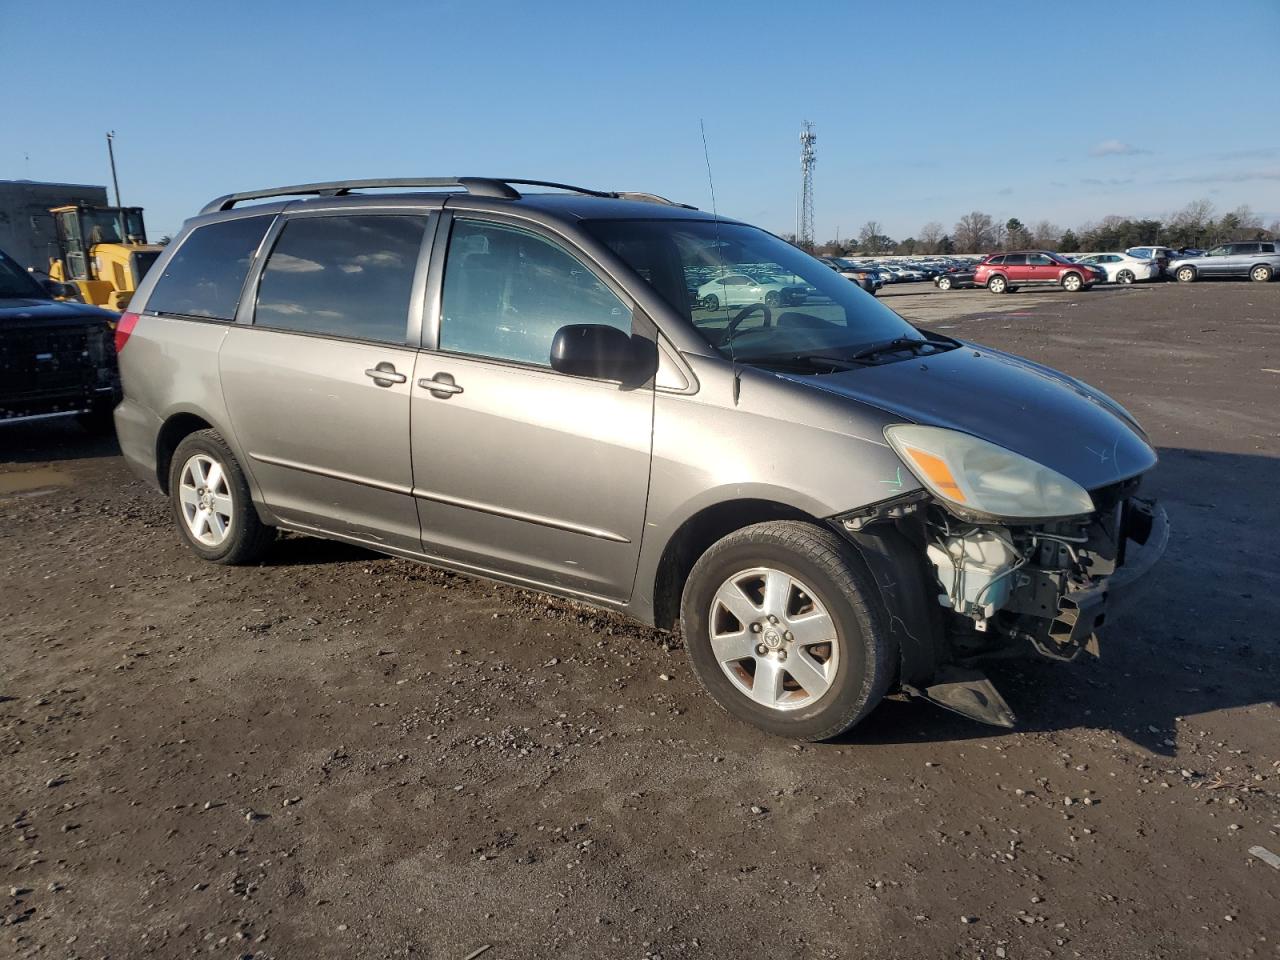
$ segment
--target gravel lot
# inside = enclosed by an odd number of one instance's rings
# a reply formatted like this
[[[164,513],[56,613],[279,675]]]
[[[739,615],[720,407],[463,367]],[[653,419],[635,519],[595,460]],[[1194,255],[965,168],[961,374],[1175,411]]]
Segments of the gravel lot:
[[[1280,284],[1220,283],[996,296],[913,285],[885,295],[907,318],[1046,362],[1097,384],[1129,407],[1149,430],[1163,457],[1152,483],[1175,524],[1170,549],[1144,596],[1105,630],[1100,663],[1007,662],[991,672],[1023,722],[1016,733],[988,729],[917,702],[889,701],[840,744],[799,747],[732,722],[701,694],[675,639],[572,604],[322,542],[289,537],[260,568],[229,569],[203,564],[178,545],[163,502],[130,477],[111,442],[87,440],[75,427],[7,428],[0,446],[0,957],[464,958],[488,944],[484,958],[1150,958],[1280,956],[1280,872],[1247,852],[1256,844],[1280,854],[1280,569],[1275,548],[1280,516]]]

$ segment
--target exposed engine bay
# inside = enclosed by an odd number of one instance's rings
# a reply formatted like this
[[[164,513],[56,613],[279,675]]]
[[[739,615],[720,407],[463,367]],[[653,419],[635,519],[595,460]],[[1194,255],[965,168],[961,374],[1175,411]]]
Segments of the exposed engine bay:
[[[944,613],[939,627],[941,648],[934,677],[926,687],[903,682],[904,689],[947,708],[986,722],[1012,727],[1014,716],[989,681],[971,665],[986,656],[1031,650],[1052,660],[1073,661],[1081,654],[1100,655],[1097,631],[1105,622],[1114,591],[1141,576],[1162,553],[1169,534],[1164,511],[1152,501],[1137,497],[1140,477],[1090,492],[1097,509],[1089,515],[1029,524],[964,520],[922,492],[841,519],[844,527],[858,538],[874,532],[876,524],[890,523],[924,550],[926,581],[932,573],[931,594]]]
[[[1135,498],[1137,480],[1097,494],[1106,499],[1090,517],[1032,526],[964,523],[940,510],[926,520],[931,538],[926,550],[942,588],[938,602],[972,623],[974,633],[993,633],[1013,641],[1027,640],[1040,654],[1053,659],[1073,660],[1082,652],[1099,655],[1096,631],[1105,622],[1107,598],[1112,578],[1125,563],[1130,544],[1140,547],[1149,541],[1155,520],[1153,503]]]

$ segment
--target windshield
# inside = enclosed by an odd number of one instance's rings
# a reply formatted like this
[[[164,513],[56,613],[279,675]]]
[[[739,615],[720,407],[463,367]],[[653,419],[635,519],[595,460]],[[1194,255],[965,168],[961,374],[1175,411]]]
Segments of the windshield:
[[[32,298],[45,300],[49,299],[49,295],[33,278],[14,261],[0,251],[0,299]]]
[[[723,356],[743,362],[788,357],[851,354],[869,345],[899,338],[924,339],[911,325],[856,285],[792,245],[757,228],[740,224],[665,219],[641,221],[613,220],[588,222],[583,225],[625,261]]]

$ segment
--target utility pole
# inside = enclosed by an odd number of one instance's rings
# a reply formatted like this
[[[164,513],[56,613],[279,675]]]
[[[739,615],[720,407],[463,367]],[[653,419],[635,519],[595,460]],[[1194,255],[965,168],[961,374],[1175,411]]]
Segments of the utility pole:
[[[799,245],[811,251],[814,247],[814,209],[813,186],[813,169],[816,164],[816,135],[813,131],[813,123],[803,120],[800,134],[802,167],[802,187],[800,221],[798,236]]]
[[[109,153],[110,164],[115,194],[115,202],[118,209],[119,227],[119,234],[121,242],[126,242],[127,238],[124,213],[121,202],[114,156],[113,143],[115,131],[108,131],[106,137]]]

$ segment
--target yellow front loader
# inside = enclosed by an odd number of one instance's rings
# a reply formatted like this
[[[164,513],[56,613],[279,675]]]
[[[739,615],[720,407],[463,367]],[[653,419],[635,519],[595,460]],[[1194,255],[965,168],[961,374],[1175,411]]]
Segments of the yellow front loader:
[[[49,274],[52,280],[76,287],[82,300],[86,303],[120,311],[126,308],[133,293],[164,247],[147,243],[141,207],[105,207],[79,203],[51,209],[56,225],[60,257],[50,259]]]

